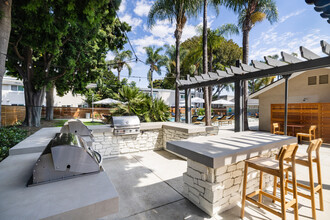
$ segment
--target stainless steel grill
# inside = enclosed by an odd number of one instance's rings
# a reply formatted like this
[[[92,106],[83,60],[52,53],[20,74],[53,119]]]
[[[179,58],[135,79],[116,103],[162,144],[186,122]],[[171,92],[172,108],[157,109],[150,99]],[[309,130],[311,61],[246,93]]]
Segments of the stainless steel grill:
[[[136,116],[113,116],[111,119],[111,127],[115,128],[114,129],[114,135],[135,135],[140,133],[140,121],[138,117]]]
[[[57,133],[53,139],[49,143],[34,165],[32,176],[27,185],[31,186],[65,179],[98,172],[102,170],[102,159],[101,155],[88,146],[85,140],[81,136],[70,133]]]
[[[94,140],[93,138],[92,131],[89,129],[88,129],[86,125],[84,125],[82,121],[78,120],[69,120],[69,121],[65,123],[63,127],[61,129],[60,133],[68,133],[75,134],[81,136],[84,141],[86,142],[89,147],[91,147]]]

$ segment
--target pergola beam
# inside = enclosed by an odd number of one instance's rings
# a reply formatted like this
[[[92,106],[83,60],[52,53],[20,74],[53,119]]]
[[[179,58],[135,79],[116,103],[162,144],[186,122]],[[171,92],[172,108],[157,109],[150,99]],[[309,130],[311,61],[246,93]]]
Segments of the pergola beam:
[[[294,56],[289,54],[285,52],[281,52],[282,58],[285,62],[293,64],[294,63],[296,63],[303,62],[303,61]]]
[[[227,83],[232,83],[238,80],[246,80],[265,77],[291,74],[295,72],[299,72],[321,68],[330,67],[330,56],[322,57],[317,59],[300,62],[293,63],[288,65],[276,67],[271,67],[266,64],[263,64],[269,67],[268,69],[262,69],[254,72],[250,72],[245,74],[226,77],[218,79],[211,80],[193,83],[179,86],[180,89],[191,88],[195,88],[215,85]],[[256,60],[252,62],[257,62]],[[194,78],[191,78],[191,82],[192,80]]]
[[[308,60],[317,59],[321,57],[319,56],[306,48],[302,46],[300,48],[301,56],[306,59]]]

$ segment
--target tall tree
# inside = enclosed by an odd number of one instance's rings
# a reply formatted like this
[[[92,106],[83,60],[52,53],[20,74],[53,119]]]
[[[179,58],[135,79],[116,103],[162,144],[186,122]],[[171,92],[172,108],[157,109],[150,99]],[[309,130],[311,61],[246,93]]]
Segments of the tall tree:
[[[156,19],[164,20],[168,20],[172,23],[174,20],[176,23],[176,28],[174,34],[176,42],[176,82],[175,103],[175,121],[178,122],[180,121],[179,105],[180,93],[177,82],[180,78],[180,42],[182,35],[184,27],[187,21],[187,17],[196,16],[201,4],[200,0],[156,0],[152,6],[149,12],[148,17],[148,24],[151,29],[156,22]]]
[[[166,56],[165,56],[158,53],[164,49],[161,47],[156,49],[155,47],[144,47],[145,50],[147,55],[146,64],[150,65],[150,67],[148,73],[148,79],[150,84],[151,90],[151,100],[153,100],[153,73],[154,71],[161,75],[161,67],[165,65],[167,61]]]
[[[1,1],[0,2],[0,51],[0,128],[1,126],[1,114],[2,94],[2,87],[3,77],[5,73],[6,69],[5,65],[7,52],[8,50],[8,45],[10,36],[11,28],[11,12],[12,0],[3,0]]]
[[[207,41],[207,36],[208,38],[207,31],[207,8],[208,2],[207,0],[203,0],[204,4],[203,5],[203,74],[208,74],[208,60]],[[206,126],[210,126],[211,124],[211,106],[210,93],[212,93],[212,87],[204,87],[204,91],[205,119],[205,124]]]
[[[176,79],[175,81],[176,75],[176,47],[173,45],[166,45],[168,44],[164,45],[165,49],[165,55],[167,56],[166,71],[167,72],[162,85],[164,89],[172,89],[174,90],[176,86]],[[185,58],[189,51],[186,49],[180,48],[180,65],[179,63],[180,69],[180,75],[183,77],[187,75],[187,74],[182,72],[182,65]]]
[[[231,9],[238,14],[238,24],[242,31],[243,35],[243,63],[248,65],[249,47],[249,34],[251,30],[255,25],[256,23],[261,22],[266,18],[271,24],[277,21],[278,17],[278,13],[275,1],[273,0],[227,0],[225,3],[226,6]],[[244,129],[248,130],[247,106],[248,96],[248,81],[244,81]]]
[[[117,23],[115,17],[115,11],[119,6],[113,6],[112,1],[108,0],[96,1],[68,1],[34,0],[30,1],[24,0],[18,0],[13,2],[13,30],[10,39],[10,52],[13,57],[16,56],[17,60],[9,60],[8,67],[12,73],[17,74],[23,79],[26,107],[26,115],[24,123],[29,126],[40,126],[41,107],[44,99],[46,88],[51,83],[55,82],[57,91],[63,93],[70,90],[74,90],[74,92],[82,92],[89,81],[95,79],[96,71],[91,71],[88,75],[85,70],[103,63],[108,50],[123,46],[126,39],[122,31],[126,29],[124,25]],[[114,27],[113,24],[119,24]],[[55,70],[55,67],[60,69]]]
[[[132,70],[131,65],[130,67],[129,62],[132,57],[132,51],[128,50],[121,51],[115,50],[114,53],[115,56],[113,60],[108,63],[113,67],[111,68],[113,68],[117,70],[118,74],[118,79],[119,83],[121,79],[120,77],[120,74],[124,67],[126,67],[128,70],[128,75],[131,76]]]

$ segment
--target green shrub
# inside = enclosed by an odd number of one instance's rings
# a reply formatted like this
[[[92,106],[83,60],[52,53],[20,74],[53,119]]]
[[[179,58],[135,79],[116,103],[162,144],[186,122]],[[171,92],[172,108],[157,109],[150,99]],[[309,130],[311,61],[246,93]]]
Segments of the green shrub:
[[[23,129],[21,129],[17,127],[0,127],[0,161],[1,161],[7,157],[9,152],[9,149],[17,144],[23,140],[27,137],[27,131]]]

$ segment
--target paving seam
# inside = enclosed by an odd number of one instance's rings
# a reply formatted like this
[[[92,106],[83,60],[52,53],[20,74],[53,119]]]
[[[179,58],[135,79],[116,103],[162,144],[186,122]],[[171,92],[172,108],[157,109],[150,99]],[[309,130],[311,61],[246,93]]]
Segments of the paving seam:
[[[182,200],[183,200],[187,199],[184,197],[178,200],[163,204],[164,205],[160,205],[146,210],[136,213],[132,214],[132,215],[121,218],[122,219],[124,219],[129,218],[142,213],[150,211],[154,209],[155,209],[165,206],[178,202]]]
[[[153,170],[145,166],[141,161],[134,157],[136,156],[132,155],[133,158],[135,159],[147,169],[151,171],[151,172],[165,183],[171,188],[184,198],[185,198],[185,196],[177,190],[170,185],[167,181],[163,179],[154,172],[153,171]]]

